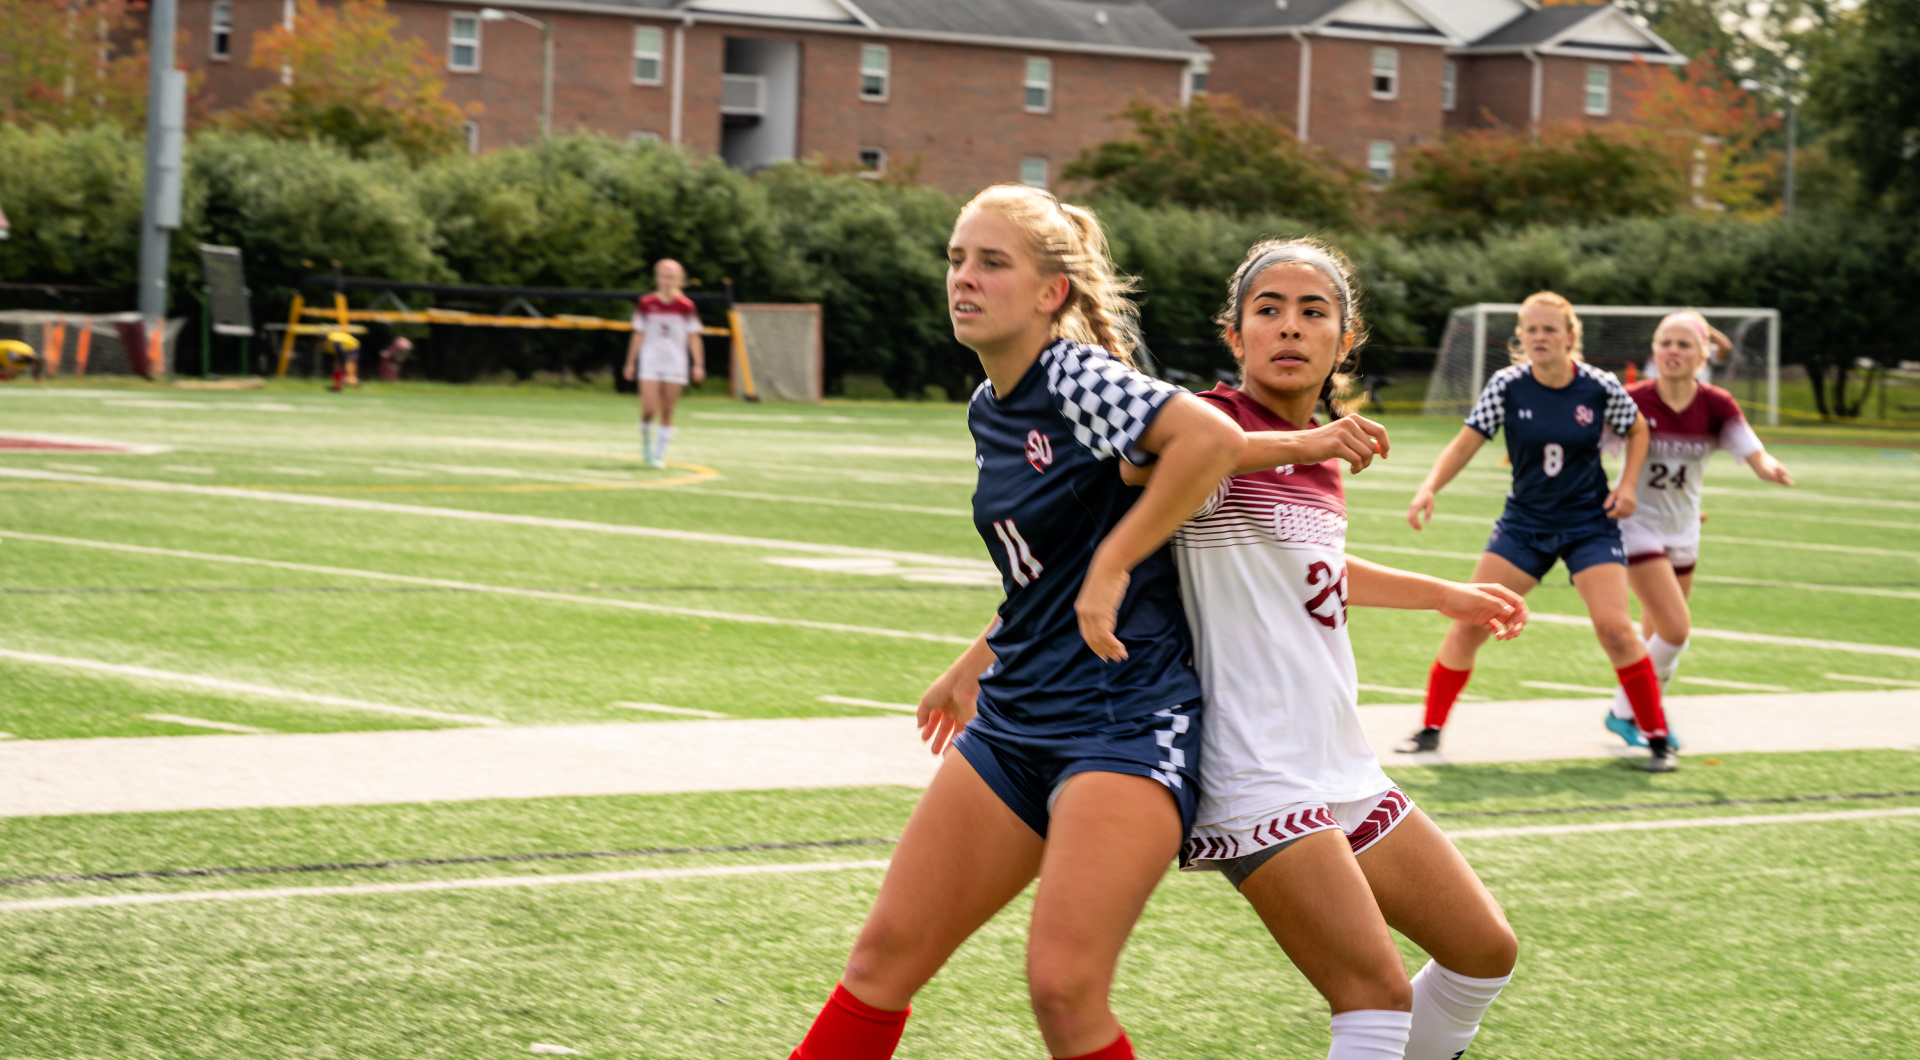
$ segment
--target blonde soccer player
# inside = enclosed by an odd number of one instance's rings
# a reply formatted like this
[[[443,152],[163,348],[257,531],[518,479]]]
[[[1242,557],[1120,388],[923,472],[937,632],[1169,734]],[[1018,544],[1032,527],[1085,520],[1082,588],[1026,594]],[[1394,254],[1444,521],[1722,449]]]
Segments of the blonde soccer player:
[[[1524,596],[1558,563],[1564,561],[1640,729],[1647,735],[1649,772],[1672,772],[1679,758],[1669,739],[1655,667],[1631,618],[1625,553],[1619,523],[1635,512],[1639,479],[1649,444],[1649,428],[1633,399],[1613,375],[1586,364],[1580,353],[1581,323],[1571,304],[1559,294],[1542,290],[1523,301],[1510,350],[1513,363],[1492,375],[1453,441],[1443,450],[1409,505],[1407,520],[1418,531],[1432,518],[1436,495],[1461,472],[1486,442],[1504,431],[1513,484],[1472,577],[1475,582],[1496,582]],[[1429,674],[1423,727],[1395,750],[1406,753],[1436,750],[1455,700],[1467,684],[1478,651],[1490,634],[1482,625],[1456,620],[1446,634]],[[1600,457],[1607,429],[1627,440],[1622,477],[1610,490]]]
[[[1463,585],[1348,557],[1342,461],[1358,472],[1389,447],[1382,425],[1343,413],[1334,396],[1347,382],[1338,372],[1364,333],[1350,267],[1338,252],[1312,239],[1256,244],[1233,276],[1218,324],[1240,367],[1241,382],[1198,395],[1238,422],[1248,439],[1234,473],[1176,535],[1174,545],[1208,713],[1200,757],[1201,797],[1193,832],[1182,851],[1185,869],[1219,871],[1247,898],[1276,941],[1331,1005],[1330,1060],[1451,1060],[1465,1050],[1514,967],[1518,944],[1497,903],[1443,833],[1385,775],[1360,726],[1356,668],[1347,616],[1349,605],[1434,610],[1510,639],[1524,628],[1527,612],[1521,596],[1500,585]],[[1398,929],[1432,958],[1411,982],[1388,928]],[[1150,482],[1160,470],[1123,467],[1129,482]]]
[[[655,290],[639,298],[632,319],[633,328],[623,378],[638,382],[641,405],[641,432],[643,458],[650,467],[665,467],[664,455],[673,433],[674,409],[681,391],[690,381],[696,384],[704,379],[702,328],[695,304],[683,293],[686,280],[685,269],[674,259],[661,259],[654,267]],[[656,437],[654,423],[657,417],[660,424]]]
[[[1701,371],[1719,344],[1718,335],[1698,313],[1684,312],[1665,316],[1653,334],[1653,377],[1626,387],[1650,428],[1650,452],[1638,478],[1638,508],[1621,523],[1630,589],[1641,605],[1645,643],[1663,691],[1669,686],[1690,639],[1690,593],[1698,560],[1701,526],[1701,487],[1707,461],[1715,450],[1725,450],[1765,481],[1792,487],[1792,473],[1766,450],[1731,394],[1702,380]],[[1647,745],[1626,696],[1618,693],[1604,723],[1631,746]]]

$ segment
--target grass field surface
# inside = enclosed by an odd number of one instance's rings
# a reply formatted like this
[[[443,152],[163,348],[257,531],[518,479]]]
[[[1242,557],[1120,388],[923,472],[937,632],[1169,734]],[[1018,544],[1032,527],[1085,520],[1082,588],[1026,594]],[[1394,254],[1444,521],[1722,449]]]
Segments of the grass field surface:
[[[0,731],[18,739],[292,732],[663,720],[624,701],[756,718],[887,714],[821,696],[908,704],[990,617],[1001,592],[967,514],[975,469],[959,405],[748,406],[703,399],[688,403],[665,471],[640,465],[632,402],[594,393],[399,387],[339,395],[285,383],[244,393],[115,386],[0,386],[0,435],[119,443],[143,452],[0,450]],[[779,1057],[792,1047],[832,982],[881,874],[845,864],[885,860],[916,794],[902,788],[0,819],[0,1058],[510,1056],[547,1041],[606,1057]],[[1522,939],[1521,968],[1471,1055],[1487,1057],[1920,1056],[1919,817],[1881,816],[1646,830],[1467,835],[1468,831],[1920,808],[1920,753],[1892,750],[1698,758],[1659,778],[1611,761],[1394,769],[1395,778],[1452,832],[1506,906]],[[1796,426],[1768,434],[1801,485],[1778,490],[1721,457],[1711,466],[1693,648],[1678,692],[1920,686],[1920,456],[1902,437]],[[1123,965],[1115,1002],[1146,1057],[1311,1056],[1325,1051],[1325,1010],[1225,883],[1175,873],[1155,898]],[[1405,503],[1455,424],[1393,417],[1393,457],[1349,481],[1352,553],[1450,577],[1468,573],[1506,488],[1493,446],[1440,498],[1440,519],[1422,534],[1405,526]],[[1023,905],[983,930],[919,1000],[902,1057],[1039,1057],[1020,979]],[[1607,688],[1613,677],[1588,628],[1546,621],[1483,653],[1469,693],[1499,700],[1559,696],[1535,684]],[[1354,612],[1363,704],[1414,702],[1445,624],[1432,615]],[[83,908],[19,908],[48,899],[446,882],[465,886]],[[1530,597],[1538,612],[1583,613],[1562,571]],[[277,871],[70,879],[232,867]],[[542,886],[466,886],[532,876],[571,878]]]

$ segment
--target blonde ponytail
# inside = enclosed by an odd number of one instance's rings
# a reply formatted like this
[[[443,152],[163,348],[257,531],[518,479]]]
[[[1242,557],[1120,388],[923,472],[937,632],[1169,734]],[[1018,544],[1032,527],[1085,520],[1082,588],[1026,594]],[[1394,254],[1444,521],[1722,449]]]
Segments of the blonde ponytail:
[[[1063,203],[1047,191],[1016,183],[988,187],[973,198],[961,211],[961,218],[974,211],[990,211],[1008,220],[1021,232],[1042,276],[1065,276],[1069,284],[1068,295],[1054,315],[1052,334],[1075,342],[1099,346],[1131,367],[1138,334],[1137,309],[1129,296],[1137,289],[1135,279],[1118,275],[1110,256],[1107,239],[1095,215],[1083,208]]]

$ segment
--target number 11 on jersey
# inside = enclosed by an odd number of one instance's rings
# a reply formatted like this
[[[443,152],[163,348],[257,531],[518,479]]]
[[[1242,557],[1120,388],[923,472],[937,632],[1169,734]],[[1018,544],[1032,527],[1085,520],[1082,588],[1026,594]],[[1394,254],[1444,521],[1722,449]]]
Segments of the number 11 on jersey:
[[[1043,566],[1034,556],[1012,519],[995,521],[992,526],[1007,552],[1009,570],[1016,583],[1021,586],[1028,585],[1040,576]]]

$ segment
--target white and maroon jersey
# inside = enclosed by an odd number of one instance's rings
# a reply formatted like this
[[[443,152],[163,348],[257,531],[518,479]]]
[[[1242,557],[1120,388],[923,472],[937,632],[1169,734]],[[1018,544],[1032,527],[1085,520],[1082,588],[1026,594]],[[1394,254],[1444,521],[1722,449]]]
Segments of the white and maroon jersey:
[[[693,302],[683,294],[669,300],[661,298],[657,293],[649,292],[638,300],[632,319],[633,329],[642,335],[641,360],[658,359],[660,363],[684,365],[689,357],[688,335],[701,327],[697,310]]]
[[[1276,807],[1312,800],[1339,804],[1375,795],[1392,787],[1363,735],[1357,708],[1357,678],[1346,616],[1346,508],[1337,461],[1233,475],[1173,539],[1207,707],[1201,761],[1202,797],[1193,836],[1229,840],[1267,821]],[[1298,430],[1242,392],[1223,385],[1199,396],[1215,404],[1249,432]]]
[[[1763,448],[1731,394],[1717,386],[1700,385],[1694,399],[1683,410],[1675,411],[1659,396],[1656,380],[1648,379],[1626,388],[1649,425],[1651,436],[1649,452],[1637,483],[1637,509],[1626,523],[1638,525],[1669,539],[1698,533],[1701,483],[1707,460],[1716,449],[1724,449],[1740,461]]]

